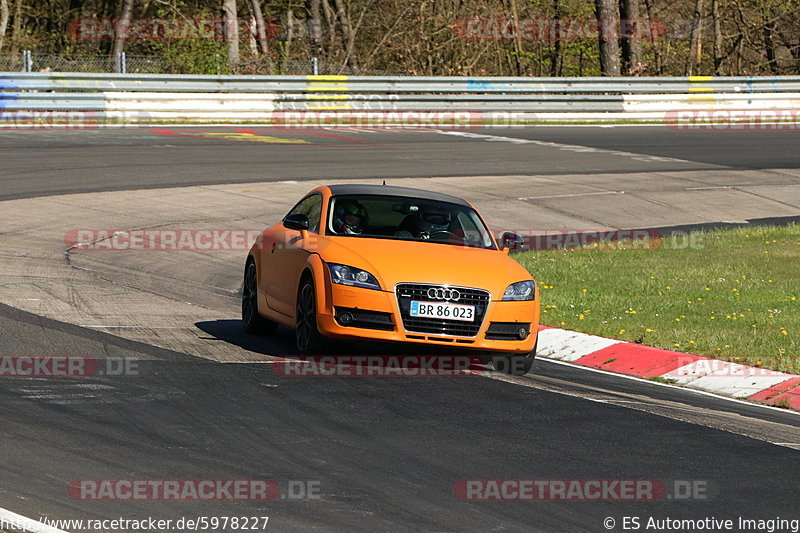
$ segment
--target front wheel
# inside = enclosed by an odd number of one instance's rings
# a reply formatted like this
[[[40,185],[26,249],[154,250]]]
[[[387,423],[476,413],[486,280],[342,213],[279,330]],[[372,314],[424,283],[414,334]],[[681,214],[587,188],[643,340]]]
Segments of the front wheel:
[[[277,328],[277,324],[262,317],[258,311],[258,303],[257,268],[255,262],[251,259],[246,263],[242,294],[242,324],[246,332],[252,334],[266,334],[273,333]]]
[[[492,364],[495,371],[511,375],[521,376],[529,373],[532,368],[536,354],[536,350],[538,343],[538,338],[537,343],[529,354],[521,355],[508,355],[494,356],[492,359]]]
[[[319,332],[317,324],[317,317],[316,300],[313,280],[307,279],[302,284],[298,295],[296,311],[296,324],[295,329],[296,345],[299,352],[303,354],[312,354],[321,352],[325,344],[325,339]]]

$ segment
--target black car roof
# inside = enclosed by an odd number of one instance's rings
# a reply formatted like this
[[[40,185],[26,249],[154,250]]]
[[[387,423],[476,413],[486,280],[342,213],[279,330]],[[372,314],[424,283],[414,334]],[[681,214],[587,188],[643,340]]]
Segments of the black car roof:
[[[427,199],[469,206],[468,202],[460,198],[445,194],[420,189],[382,185],[346,184],[328,185],[333,195],[378,195],[404,197],[418,198]]]

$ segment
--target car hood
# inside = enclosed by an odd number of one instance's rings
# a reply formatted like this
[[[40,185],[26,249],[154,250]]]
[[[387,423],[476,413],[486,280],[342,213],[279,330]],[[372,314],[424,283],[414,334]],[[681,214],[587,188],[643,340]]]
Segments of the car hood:
[[[493,299],[499,299],[508,284],[532,278],[531,274],[517,262],[501,251],[434,243],[352,237],[332,237],[320,236],[318,252],[324,261],[343,264],[366,270],[376,276],[384,290],[393,291],[395,284],[405,282],[439,284],[486,289],[490,291]]]

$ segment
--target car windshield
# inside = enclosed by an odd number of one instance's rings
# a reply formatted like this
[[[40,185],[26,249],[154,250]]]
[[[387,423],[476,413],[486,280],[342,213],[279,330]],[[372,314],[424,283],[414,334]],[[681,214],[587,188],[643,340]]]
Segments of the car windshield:
[[[327,230],[328,235],[389,239],[437,243],[491,249],[495,247],[489,231],[475,210],[468,206],[429,199],[370,195],[339,195],[331,198]]]

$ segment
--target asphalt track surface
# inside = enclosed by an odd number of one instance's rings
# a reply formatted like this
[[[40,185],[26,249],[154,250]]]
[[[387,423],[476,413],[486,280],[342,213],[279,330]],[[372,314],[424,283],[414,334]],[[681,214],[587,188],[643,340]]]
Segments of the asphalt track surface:
[[[3,378],[0,382],[0,507],[34,518],[167,518],[246,515],[270,516],[267,531],[605,531],[604,518],[613,517],[620,531],[623,517],[688,519],[797,518],[795,482],[800,471],[800,416],[539,360],[532,376],[508,380],[486,377],[393,379],[281,377],[267,364],[218,364],[0,306],[0,353],[22,355],[84,354],[99,359],[126,357],[140,362],[137,375],[47,379]],[[679,132],[655,128],[545,128],[474,133],[604,149],[589,159],[546,145],[409,132],[308,132],[290,135],[325,147],[166,135],[146,130],[101,130],[85,132],[5,132],[0,139],[0,198],[7,199],[66,193],[216,183],[338,177],[365,177],[642,172],[679,170],[799,168],[795,135],[790,132],[715,133]],[[453,487],[461,479],[631,479],[699,481],[706,487],[705,498],[648,502],[464,502],[454,496]],[[158,479],[273,479],[285,488],[291,480],[319,483],[319,499],[260,502],[99,502],[74,500],[66,492],[70,481],[82,479]],[[206,328],[218,341],[253,349],[260,341],[242,334],[233,319]],[[273,342],[289,343],[290,333],[281,329]],[[661,160],[619,155],[619,151],[667,159]]]
[[[800,162],[796,152],[797,136],[793,131],[683,131],[659,127],[494,129],[445,132],[453,135],[412,131],[280,130],[261,128],[191,128],[173,126],[158,128],[28,131],[3,131],[0,146],[1,199],[66,193],[220,183],[338,178],[370,178],[534,174],[619,173],[679,170],[799,168]],[[603,152],[579,158],[575,151],[545,146],[463,138],[464,133],[533,140],[672,159],[652,162]]]

